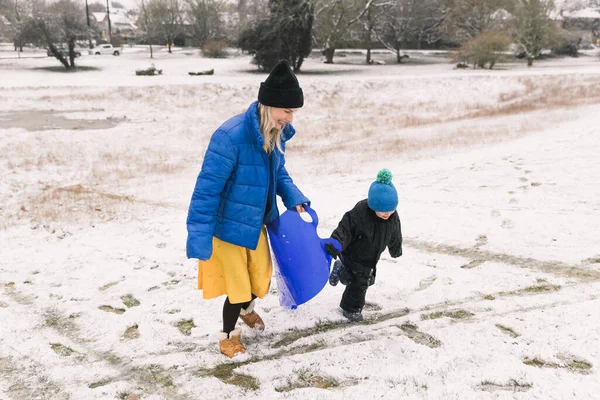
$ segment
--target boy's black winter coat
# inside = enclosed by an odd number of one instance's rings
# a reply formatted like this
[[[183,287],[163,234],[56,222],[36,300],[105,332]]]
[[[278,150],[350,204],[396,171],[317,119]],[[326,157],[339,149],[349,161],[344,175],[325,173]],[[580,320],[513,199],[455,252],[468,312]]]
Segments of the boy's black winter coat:
[[[341,259],[347,269],[351,270],[369,272],[373,269],[373,275],[382,252],[388,247],[391,256],[395,258],[402,255],[402,237],[400,220],[397,212],[393,213],[388,220],[381,219],[369,207],[366,199],[356,204],[354,208],[346,213],[333,233],[331,237],[339,241],[342,247]]]

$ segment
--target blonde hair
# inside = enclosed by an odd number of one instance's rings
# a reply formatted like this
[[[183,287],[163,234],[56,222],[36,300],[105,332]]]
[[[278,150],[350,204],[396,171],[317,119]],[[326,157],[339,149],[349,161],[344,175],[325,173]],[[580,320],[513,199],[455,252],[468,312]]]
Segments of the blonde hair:
[[[277,148],[283,154],[282,142],[281,137],[283,128],[280,129],[276,128],[276,124],[272,117],[272,110],[270,106],[266,106],[260,103],[258,105],[261,133],[263,137],[265,145],[265,149],[269,154]]]

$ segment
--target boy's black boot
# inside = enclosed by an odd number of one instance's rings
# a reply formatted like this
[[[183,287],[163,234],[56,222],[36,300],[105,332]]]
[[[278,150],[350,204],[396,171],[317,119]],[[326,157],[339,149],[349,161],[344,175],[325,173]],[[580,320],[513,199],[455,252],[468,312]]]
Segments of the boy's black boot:
[[[342,315],[343,313],[343,316],[352,322],[360,322],[364,319],[362,314],[359,310],[359,312],[351,312],[344,310],[343,310]]]

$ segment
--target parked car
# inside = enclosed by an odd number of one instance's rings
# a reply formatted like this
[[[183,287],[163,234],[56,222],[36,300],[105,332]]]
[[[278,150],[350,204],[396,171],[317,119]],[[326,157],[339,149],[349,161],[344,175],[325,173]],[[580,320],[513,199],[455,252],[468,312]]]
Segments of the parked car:
[[[59,53],[63,55],[63,57],[68,57],[69,51],[68,47],[61,46],[57,46],[57,49]],[[83,54],[80,51],[76,50],[75,51],[75,57],[79,57]],[[54,56],[48,48],[47,52],[47,56],[52,57]]]
[[[122,47],[114,47],[110,44],[101,44],[89,50],[89,54],[92,55],[111,55],[118,56],[120,55],[122,51]]]

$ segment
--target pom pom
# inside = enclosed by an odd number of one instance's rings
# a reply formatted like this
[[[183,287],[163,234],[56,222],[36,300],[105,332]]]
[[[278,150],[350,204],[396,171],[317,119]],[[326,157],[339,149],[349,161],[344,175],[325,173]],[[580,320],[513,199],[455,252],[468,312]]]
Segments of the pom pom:
[[[376,181],[383,184],[391,184],[392,180],[392,173],[387,169],[383,169],[378,172]]]

